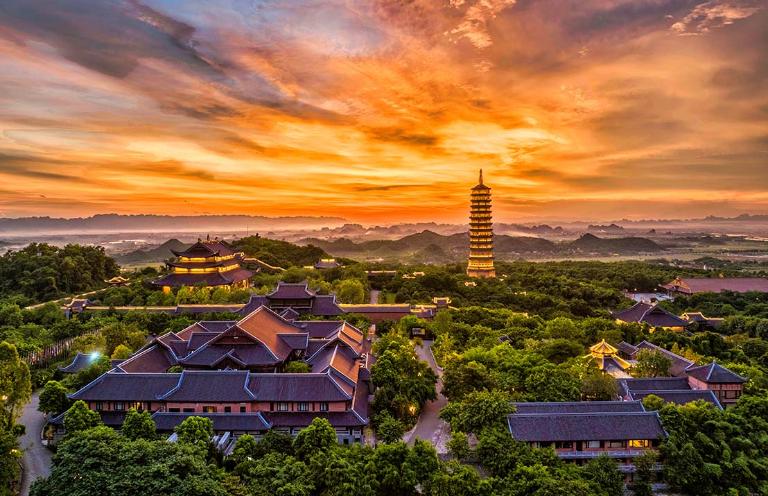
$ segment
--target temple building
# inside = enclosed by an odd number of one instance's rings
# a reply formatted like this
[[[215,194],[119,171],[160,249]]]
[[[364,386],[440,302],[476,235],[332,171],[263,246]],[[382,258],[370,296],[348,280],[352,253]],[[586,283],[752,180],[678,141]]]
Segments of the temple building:
[[[156,286],[162,287],[164,292],[168,292],[172,289],[184,286],[199,287],[214,287],[247,288],[253,272],[243,269],[240,265],[244,257],[244,253],[237,251],[230,245],[221,239],[207,240],[199,240],[186,250],[179,252],[172,250],[173,254],[177,257],[175,261],[168,262],[167,266],[170,272],[152,283]]]
[[[483,183],[482,168],[479,174],[479,183],[473,187],[471,193],[470,222],[469,235],[470,247],[467,271],[469,277],[492,278],[496,276],[494,265],[491,194],[491,189]]]
[[[689,295],[701,293],[719,293],[728,291],[738,293],[746,293],[751,292],[768,293],[768,278],[753,277],[751,278],[682,278],[678,277],[669,283],[661,286],[664,289],[671,295]]]
[[[678,404],[683,404],[698,400],[704,400],[720,408],[728,407],[736,403],[741,396],[746,379],[719,364],[714,361],[704,365],[698,365],[693,361],[647,341],[643,341],[634,346],[622,341],[616,347],[623,360],[632,365],[636,363],[639,352],[643,350],[650,350],[661,354],[669,360],[669,377],[637,378],[629,377],[625,374],[616,374],[606,371],[617,378],[620,397],[625,400],[639,400],[651,394],[658,396],[666,401]]]
[[[559,458],[579,464],[583,464],[600,456],[606,456],[618,462],[620,471],[625,474],[625,481],[631,482],[635,471],[634,460],[650,450],[655,450],[668,435],[663,428],[658,413],[646,411],[640,401],[587,401],[583,402],[543,402],[515,403],[515,413],[507,416],[507,426],[512,438],[538,448],[552,447]]]
[[[632,365],[618,355],[618,349],[609,344],[604,340],[590,347],[590,354],[586,356],[594,361],[600,370],[615,377],[631,377],[627,371]]]
[[[92,410],[99,412],[105,425],[120,427],[129,408],[152,412],[160,432],[172,433],[173,428],[189,416],[207,416],[212,419],[216,434],[227,434],[233,438],[245,433],[259,437],[271,429],[293,435],[309,425],[315,417],[325,418],[333,425],[340,443],[363,442],[363,430],[368,423],[369,371],[370,342],[363,332],[343,321],[288,321],[264,305],[237,321],[200,321],[178,332],[170,332],[153,339],[129,358],[69,396],[73,400],[84,400]],[[284,373],[287,363],[299,361],[306,364],[307,373]],[[63,414],[51,421],[62,435]]]
[[[682,331],[693,322],[684,319],[675,315],[654,303],[649,303],[639,302],[627,309],[612,312],[612,315],[618,323],[635,323],[646,324],[653,329],[660,328],[676,331]]]

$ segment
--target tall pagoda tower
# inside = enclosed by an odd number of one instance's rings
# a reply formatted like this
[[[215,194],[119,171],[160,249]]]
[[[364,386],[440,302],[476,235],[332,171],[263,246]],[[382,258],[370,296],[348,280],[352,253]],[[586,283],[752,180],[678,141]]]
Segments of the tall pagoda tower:
[[[479,175],[479,183],[471,189],[470,227],[469,232],[470,248],[467,271],[467,275],[471,277],[491,278],[496,277],[494,265],[491,196],[491,189],[483,183],[483,174],[481,169]]]

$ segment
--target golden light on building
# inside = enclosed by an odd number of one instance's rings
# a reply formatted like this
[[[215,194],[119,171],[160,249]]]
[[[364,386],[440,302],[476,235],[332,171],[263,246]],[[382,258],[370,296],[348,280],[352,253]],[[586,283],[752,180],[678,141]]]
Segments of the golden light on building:
[[[494,265],[491,195],[491,189],[483,183],[482,168],[479,174],[479,183],[472,188],[471,195],[470,222],[469,235],[470,247],[467,271],[467,275],[471,277],[491,278],[496,277]]]

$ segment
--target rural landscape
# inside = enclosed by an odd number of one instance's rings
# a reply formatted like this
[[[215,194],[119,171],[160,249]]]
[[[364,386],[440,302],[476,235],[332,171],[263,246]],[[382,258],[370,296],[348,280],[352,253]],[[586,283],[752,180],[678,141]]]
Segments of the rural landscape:
[[[6,0],[0,3],[0,409],[0,496],[477,496],[768,496],[768,74],[765,70],[768,4],[751,0],[560,2],[547,0],[347,1]]]

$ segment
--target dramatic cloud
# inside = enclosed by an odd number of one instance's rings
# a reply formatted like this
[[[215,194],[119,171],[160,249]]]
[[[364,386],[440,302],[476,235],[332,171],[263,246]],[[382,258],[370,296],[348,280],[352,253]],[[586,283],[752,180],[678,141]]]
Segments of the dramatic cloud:
[[[0,181],[0,215],[82,215],[102,212],[300,214],[332,215],[372,223],[430,219],[456,221],[466,218],[467,194],[481,166],[494,190],[499,221],[538,217],[662,216],[768,211],[768,49],[766,0],[588,0],[565,5],[559,0],[292,0],[276,2],[228,0],[4,0],[0,9]]]

